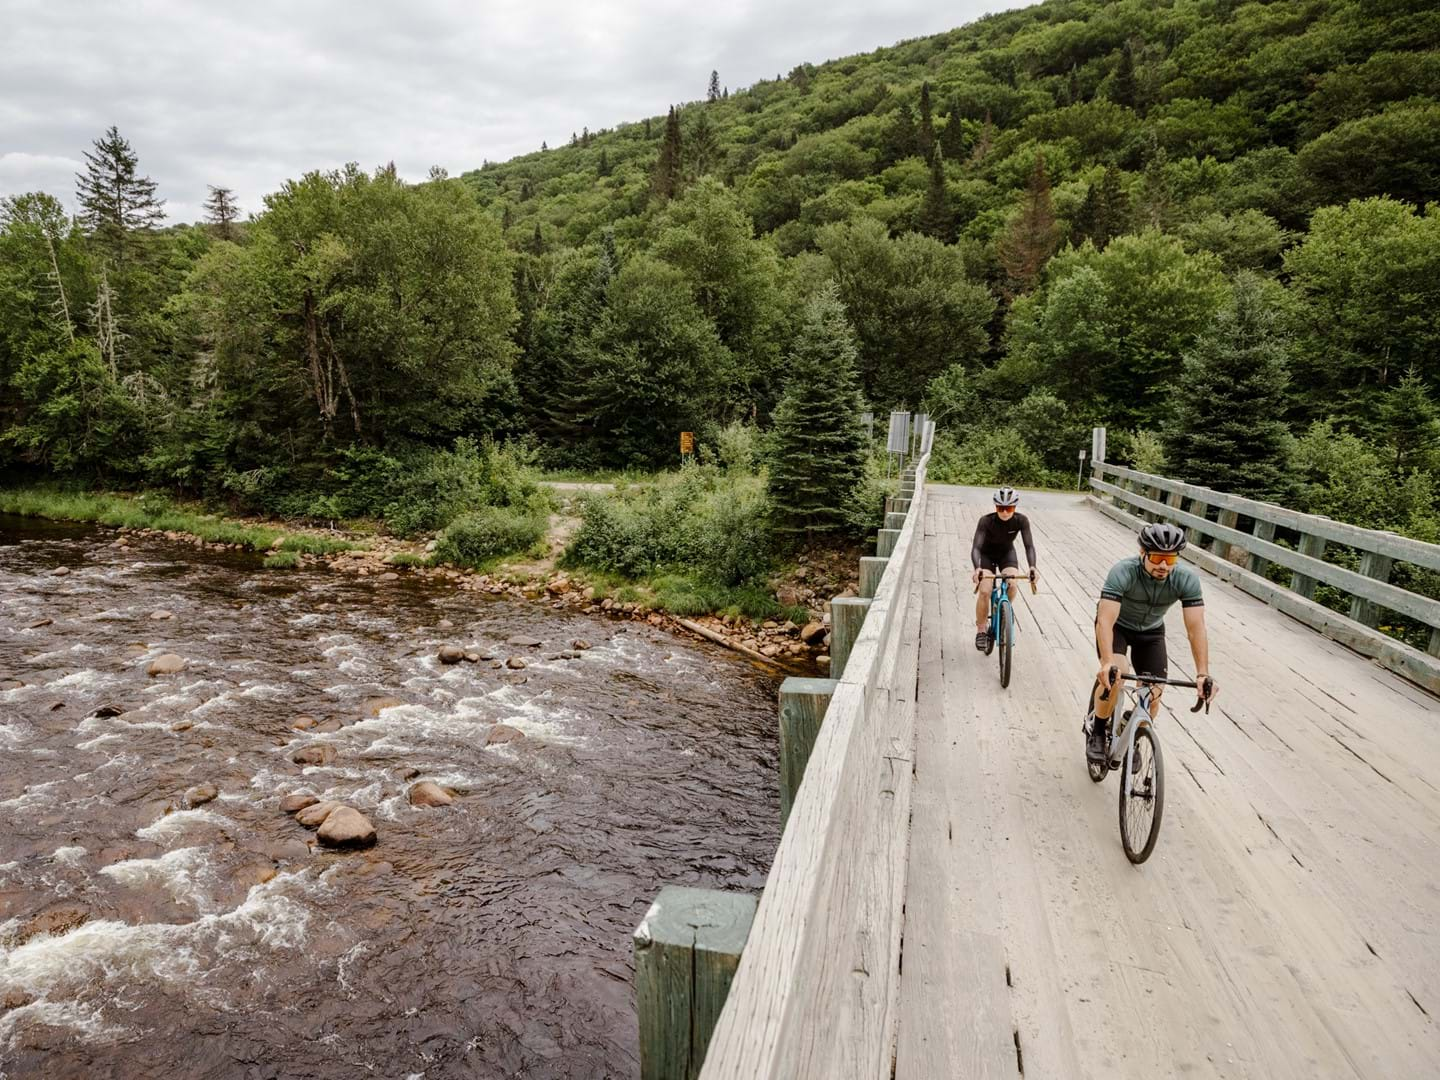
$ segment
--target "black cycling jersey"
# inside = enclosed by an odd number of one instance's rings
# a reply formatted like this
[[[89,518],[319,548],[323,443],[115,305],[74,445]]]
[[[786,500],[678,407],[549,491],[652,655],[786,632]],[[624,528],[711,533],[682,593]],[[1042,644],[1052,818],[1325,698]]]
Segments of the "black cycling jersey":
[[[1017,535],[1022,537],[1029,567],[1034,568],[1037,561],[1028,518],[1018,511],[1007,521],[1002,521],[995,512],[980,517],[974,536],[971,553],[972,567],[976,568],[1000,565],[1016,566],[1016,562],[1013,558],[1014,545]]]

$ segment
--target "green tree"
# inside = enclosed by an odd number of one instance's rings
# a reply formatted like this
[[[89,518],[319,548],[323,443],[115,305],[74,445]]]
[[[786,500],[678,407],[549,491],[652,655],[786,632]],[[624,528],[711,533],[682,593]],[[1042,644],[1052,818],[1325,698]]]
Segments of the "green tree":
[[[126,269],[133,255],[135,233],[152,231],[164,218],[163,201],[155,198],[156,184],[151,178],[137,174],[138,158],[127,141],[111,126],[103,137],[94,141],[94,151],[85,151],[86,171],[77,175],[77,202],[80,208],[80,219],[89,230],[97,249],[118,269]]]
[[[659,155],[652,174],[652,189],[661,200],[668,200],[679,194],[683,176],[682,137],[679,117],[675,108],[671,105],[667,118]]]
[[[953,241],[955,228],[955,215],[950,203],[947,187],[943,156],[938,146],[933,146],[929,155],[929,183],[918,213],[917,222],[918,231],[945,243]]]
[[[1440,196],[1440,102],[1423,101],[1391,108],[1382,113],[1346,122],[1304,146],[1297,155],[1300,168],[1317,190],[1318,201],[1335,202],[1380,194],[1421,204],[1432,203]]]
[[[1049,182],[1045,169],[1043,153],[1037,153],[1030,180],[1018,213],[1012,218],[998,244],[998,256],[1007,276],[1010,288],[1016,293],[1030,292],[1037,284],[1044,266],[1054,252],[1059,239]]]
[[[713,103],[721,99],[721,91],[718,71],[713,70],[710,74],[707,90],[707,102]]]
[[[916,131],[916,145],[921,156],[929,160],[937,146],[930,92],[930,87],[928,82],[922,82],[918,103],[919,121]]]
[[[1416,370],[1411,369],[1384,396],[1380,410],[1380,428],[1385,443],[1393,453],[1391,464],[1398,474],[1412,467],[1433,471],[1440,463],[1440,407]]]
[[[1110,82],[1109,93],[1111,100],[1120,105],[1135,108],[1137,104],[1137,86],[1135,74],[1134,56],[1132,44],[1127,40],[1123,46]]]
[[[1276,287],[1247,271],[1235,279],[1233,299],[1218,313],[1214,323],[1185,354],[1183,371],[1174,395],[1175,417],[1166,440],[1168,462],[1181,480],[1255,498],[1277,499],[1289,488],[1285,463],[1289,435],[1283,419],[1289,395],[1289,352],[1273,293]]]
[[[832,284],[810,299],[803,309],[794,344],[788,358],[789,379],[774,416],[768,482],[780,531],[811,536],[845,530],[845,501],[860,478],[864,460],[864,434],[859,422],[861,401],[856,371],[857,348],[837,291]]]
[[[237,237],[235,225],[238,215],[232,188],[208,186],[209,195],[204,204],[206,212],[206,220],[220,240],[234,241]]]

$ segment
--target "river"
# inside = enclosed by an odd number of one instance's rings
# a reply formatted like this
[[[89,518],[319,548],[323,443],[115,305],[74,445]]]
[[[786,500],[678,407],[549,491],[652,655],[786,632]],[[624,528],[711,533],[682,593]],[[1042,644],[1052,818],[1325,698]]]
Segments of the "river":
[[[758,891],[778,841],[774,680],[721,649],[678,639],[652,627],[479,594],[416,578],[384,582],[321,570],[263,571],[258,555],[212,552],[155,538],[118,548],[109,529],[0,520],[0,1077],[354,1078],[629,1077],[638,1075],[630,935],[663,883]],[[277,805],[293,792],[343,800],[371,818],[379,841],[364,852],[332,853]],[[412,808],[406,790],[426,778],[458,793],[450,807]],[[322,741],[335,747],[335,761],[319,767],[293,764],[295,750]],[[458,644],[495,659],[443,666],[436,656],[441,645]],[[148,662],[166,652],[185,658],[179,674],[147,677]],[[215,800],[187,810],[182,793],[206,782],[219,790]],[[497,722],[524,738],[486,745]],[[339,730],[321,733],[292,727],[302,715]],[[524,669],[496,665],[520,655]]]

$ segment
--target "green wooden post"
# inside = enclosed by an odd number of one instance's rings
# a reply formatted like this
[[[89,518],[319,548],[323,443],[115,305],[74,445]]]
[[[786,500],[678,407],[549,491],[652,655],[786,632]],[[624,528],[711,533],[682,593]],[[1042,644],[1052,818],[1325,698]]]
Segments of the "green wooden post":
[[[1271,522],[1256,519],[1252,533],[1259,539],[1266,541],[1274,541],[1276,525]],[[1253,553],[1249,556],[1248,567],[1250,572],[1264,577],[1270,562],[1258,554]]]
[[[831,603],[831,659],[830,672],[832,677],[838,679],[843,676],[849,656],[860,633],[866,613],[872,602],[870,598],[850,597],[835,597]]]
[[[1222,559],[1228,559],[1230,554],[1232,545],[1227,541],[1217,538],[1213,538],[1211,546],[1211,551]],[[1222,510],[1217,516],[1217,525],[1225,526],[1233,529],[1236,525],[1238,520],[1238,513],[1230,510]]]
[[[904,528],[906,517],[905,513],[893,512],[887,514],[885,520],[885,529],[899,530]]]
[[[833,678],[811,678],[787,677],[782,684],[779,693],[780,794],[783,830],[803,779],[805,769],[822,725],[825,712],[838,680]]]
[[[860,561],[859,576],[859,593],[862,598],[873,598],[876,594],[889,558],[873,557],[862,557]]]
[[[1326,538],[1302,533],[1297,550],[1302,554],[1322,560],[1327,544]],[[1292,573],[1290,589],[1303,597],[1313,600],[1316,587],[1318,583],[1316,579],[1298,573]]]
[[[901,535],[901,531],[896,529],[882,529],[877,532],[876,555],[880,557],[888,557],[892,555]]]
[[[699,1075],[713,1031],[727,996],[757,909],[757,900],[747,894],[668,886],[664,887],[633,935],[636,992],[642,1080],[693,1080]]]
[[[1359,573],[1379,581],[1388,581],[1393,565],[1394,558],[1367,551],[1362,554]],[[1375,603],[1358,597],[1352,597],[1349,615],[1351,619],[1373,628],[1378,625],[1380,608]]]

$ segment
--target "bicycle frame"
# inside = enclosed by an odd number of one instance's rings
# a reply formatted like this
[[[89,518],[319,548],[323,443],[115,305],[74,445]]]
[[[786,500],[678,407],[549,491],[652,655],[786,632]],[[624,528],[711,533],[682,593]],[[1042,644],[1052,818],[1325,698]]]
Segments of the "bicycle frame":
[[[1013,606],[1009,593],[1009,579],[1002,576],[995,576],[993,580],[991,595],[990,633],[993,639],[998,640],[1001,623],[1001,603]],[[1012,619],[1012,628],[1017,625]]]
[[[1122,764],[1127,767],[1123,775],[1127,776],[1135,739],[1141,726],[1153,726],[1156,718],[1150,714],[1153,686],[1158,685],[1169,685],[1194,688],[1197,684],[1188,681],[1126,674],[1120,677],[1116,685],[1135,702],[1130,719],[1119,732],[1112,730],[1111,739],[1107,752],[1107,760],[1112,767]],[[1208,716],[1209,702],[1202,698],[1189,711],[1197,713],[1203,706]],[[1127,680],[1137,682],[1135,686],[1124,685]],[[1112,711],[1112,729],[1116,716]]]

